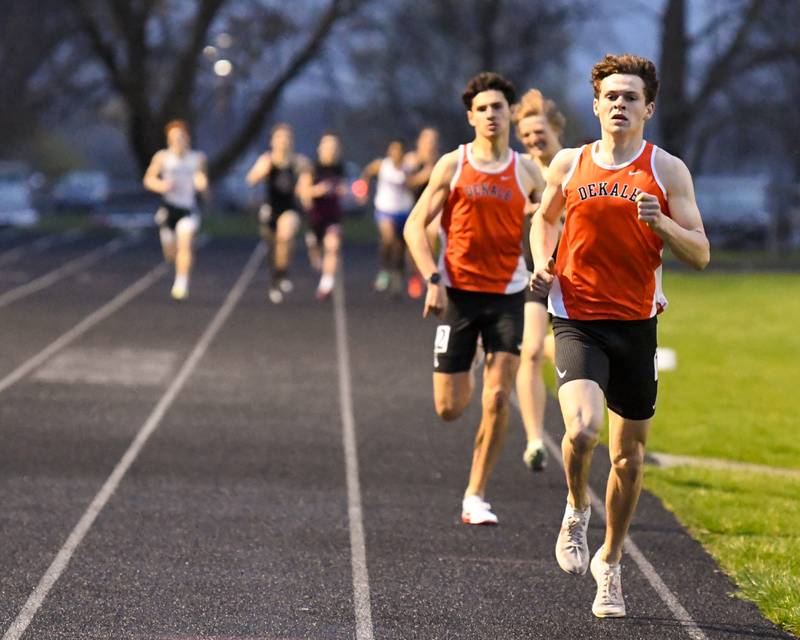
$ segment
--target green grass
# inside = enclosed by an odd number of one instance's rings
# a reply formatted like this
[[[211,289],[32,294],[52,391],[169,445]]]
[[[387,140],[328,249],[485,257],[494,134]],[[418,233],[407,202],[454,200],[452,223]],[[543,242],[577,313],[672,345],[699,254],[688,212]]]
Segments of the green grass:
[[[674,372],[660,372],[658,409],[649,444],[650,450],[689,455],[721,458],[773,466],[800,468],[800,441],[797,430],[797,418],[800,413],[800,394],[797,389],[800,373],[800,275],[772,273],[744,274],[703,273],[699,274],[680,273],[665,275],[665,289],[671,305],[659,319],[659,345],[677,350],[678,366]]]
[[[659,320],[659,345],[677,350],[678,367],[674,372],[660,372],[658,409],[649,441],[649,450],[800,469],[800,439],[796,425],[800,409],[800,273],[666,273],[664,286],[671,304]],[[797,507],[800,490],[799,478],[693,467],[647,468],[645,487],[660,497],[737,583],[741,596],[754,601],[767,617],[794,633],[800,633],[800,513]]]
[[[716,558],[725,572],[733,578],[739,587],[739,596],[754,601],[766,616],[792,633],[800,634],[800,510],[796,507],[800,492],[800,479],[759,474],[681,467],[665,469],[648,468],[645,485],[647,489],[656,493],[690,531]]]

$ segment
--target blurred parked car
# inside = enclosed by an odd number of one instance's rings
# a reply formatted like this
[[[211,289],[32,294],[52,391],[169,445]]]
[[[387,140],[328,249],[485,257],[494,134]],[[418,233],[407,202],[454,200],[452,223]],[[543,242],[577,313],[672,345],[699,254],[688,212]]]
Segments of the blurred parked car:
[[[33,205],[30,187],[24,182],[12,182],[0,180],[0,225],[21,226],[33,226],[39,222],[39,215]]]
[[[714,246],[737,249],[750,248],[764,248],[768,244],[774,221],[770,212],[769,191],[769,178],[761,176],[699,176],[694,180],[697,203],[702,216],[707,235]]]
[[[103,171],[75,171],[65,175],[55,186],[52,193],[53,204],[57,210],[74,209],[96,211],[106,202],[110,191],[110,182],[108,176]]]
[[[93,219],[95,223],[112,228],[133,229],[152,227],[155,223],[153,218],[161,202],[161,198],[157,195],[147,191],[143,188],[140,182],[133,180],[127,180],[115,183],[101,211],[95,212]]]

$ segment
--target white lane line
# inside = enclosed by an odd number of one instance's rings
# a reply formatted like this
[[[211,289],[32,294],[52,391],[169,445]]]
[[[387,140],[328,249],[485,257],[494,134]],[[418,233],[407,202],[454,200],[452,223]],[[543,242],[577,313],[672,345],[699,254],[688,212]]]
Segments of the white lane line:
[[[0,308],[39,291],[89,266],[103,258],[116,252],[133,241],[133,238],[115,238],[104,245],[95,249],[84,255],[74,259],[47,273],[25,284],[14,288],[0,295]]]
[[[0,380],[0,394],[40,366],[57,352],[66,347],[97,324],[107,318],[146,290],[164,275],[169,265],[161,263],[138,280],[125,289],[107,303],[90,314],[76,325]]]
[[[693,640],[708,640],[706,635],[702,631],[672,591],[668,588],[652,565],[629,535],[625,537],[624,548],[660,598],[670,611],[675,619]],[[543,434],[543,440],[552,458],[556,459],[563,470],[564,468],[561,449],[546,431]],[[593,512],[599,514],[602,520],[606,522],[606,512],[604,503],[589,486],[588,491]],[[519,410],[519,405],[517,397],[512,394],[512,403]]]
[[[71,329],[59,337],[38,353],[0,380],[0,393],[1,393],[37,368],[59,351],[69,345],[93,327],[113,314],[145,291],[162,277],[171,266],[165,262],[161,263],[121,292],[107,303],[86,317]],[[204,237],[197,242],[198,249],[208,243],[208,238]]]
[[[340,266],[333,298],[341,414],[343,430],[343,440],[345,457],[352,572],[356,626],[356,640],[373,640],[370,594],[367,566],[360,484],[355,423],[352,400],[351,373],[347,335],[344,283],[344,267]]]
[[[727,471],[757,473],[771,475],[795,477],[800,478],[800,469],[796,469],[755,464],[736,461],[695,456],[669,454],[652,452],[648,452],[648,456],[654,460],[659,467],[689,466]]]
[[[51,234],[37,239],[27,244],[10,249],[0,253],[0,265],[4,265],[17,260],[29,251],[40,251],[73,241],[85,235],[83,231],[79,229],[74,229],[61,234]]]
[[[209,346],[227,320],[256,273],[265,253],[264,244],[259,242],[227,297],[205,330],[173,381],[135,437],[131,444],[74,528],[16,618],[1,640],[19,640],[31,622],[52,588],[63,573],[75,552],[91,528],[95,520],[114,494],[120,483],[154,431],[158,428],[164,416],[206,352]]]

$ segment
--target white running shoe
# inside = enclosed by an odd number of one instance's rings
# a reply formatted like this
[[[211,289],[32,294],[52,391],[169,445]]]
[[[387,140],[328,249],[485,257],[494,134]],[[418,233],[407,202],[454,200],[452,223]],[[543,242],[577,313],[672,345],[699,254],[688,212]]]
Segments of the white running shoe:
[[[293,282],[287,278],[281,278],[278,283],[278,287],[282,293],[287,294],[292,292],[294,288]]]
[[[491,505],[475,494],[464,498],[462,502],[462,522],[466,524],[479,525],[496,525],[498,522],[498,518],[491,510]]]
[[[171,294],[172,298],[179,301],[184,300],[188,297],[188,289],[187,285],[177,282],[175,282],[171,290]]]
[[[590,559],[587,538],[588,525],[592,509],[588,505],[584,511],[575,511],[571,505],[567,503],[556,545],[556,556],[559,566],[566,572],[576,575],[581,575],[585,574],[589,566]]]
[[[268,293],[269,300],[274,304],[279,304],[284,300],[284,295],[282,291],[277,287],[270,287]]]
[[[621,585],[621,565],[605,563],[600,557],[602,546],[591,559],[591,572],[597,584],[597,592],[592,607],[592,613],[597,617],[603,618],[608,617],[626,617],[626,610]]]

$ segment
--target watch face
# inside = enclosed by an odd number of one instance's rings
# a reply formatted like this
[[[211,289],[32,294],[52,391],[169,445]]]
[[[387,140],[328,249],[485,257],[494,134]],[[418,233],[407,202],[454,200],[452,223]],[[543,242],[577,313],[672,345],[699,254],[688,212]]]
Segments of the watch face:
[[[430,276],[429,281],[432,284],[437,284],[439,283],[441,279],[441,275],[438,273],[434,273]]]

